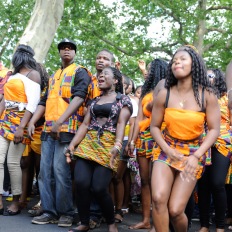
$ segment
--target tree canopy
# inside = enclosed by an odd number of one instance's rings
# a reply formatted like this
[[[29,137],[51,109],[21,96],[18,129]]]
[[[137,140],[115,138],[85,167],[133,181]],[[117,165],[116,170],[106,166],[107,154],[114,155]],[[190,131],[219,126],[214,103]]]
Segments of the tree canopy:
[[[57,43],[64,38],[70,38],[76,41],[78,46],[76,59],[77,63],[87,66],[93,72],[95,72],[94,64],[96,55],[100,49],[106,48],[113,52],[122,65],[122,72],[139,82],[139,78],[141,78],[137,63],[138,59],[144,59],[147,63],[158,57],[169,60],[176,48],[184,44],[193,44],[199,51],[206,61],[208,67],[214,67],[224,69],[231,59],[232,46],[232,20],[231,16],[232,8],[232,3],[226,0],[178,0],[174,1],[164,0],[126,0],[110,1],[88,0],[84,1],[72,0],[65,0],[64,10],[62,19],[55,35],[55,37],[44,62],[49,71],[52,72],[58,68],[60,64],[57,47]],[[1,33],[0,40],[0,57],[7,66],[9,66],[14,49],[23,33],[31,16],[36,1],[19,0],[2,0],[0,3],[0,10],[1,18],[0,29]]]

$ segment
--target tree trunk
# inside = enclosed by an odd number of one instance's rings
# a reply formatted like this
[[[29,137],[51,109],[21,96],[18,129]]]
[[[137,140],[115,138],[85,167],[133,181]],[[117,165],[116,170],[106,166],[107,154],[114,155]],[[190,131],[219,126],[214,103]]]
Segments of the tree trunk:
[[[204,50],[204,38],[206,31],[206,21],[205,17],[206,7],[207,0],[200,0],[198,1],[200,12],[201,10],[200,18],[198,22],[196,34],[196,37],[193,44],[197,49],[200,55],[202,55]]]
[[[62,17],[64,9],[64,0],[36,0],[35,6],[32,15],[24,32],[22,36],[19,41],[19,44],[25,44],[30,46],[34,49],[35,53],[35,59],[39,62],[43,62],[47,54],[53,40],[58,27]]]

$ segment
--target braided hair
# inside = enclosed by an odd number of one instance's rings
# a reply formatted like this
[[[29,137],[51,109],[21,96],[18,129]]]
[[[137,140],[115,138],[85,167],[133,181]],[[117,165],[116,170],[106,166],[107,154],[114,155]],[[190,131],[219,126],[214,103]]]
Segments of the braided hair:
[[[225,76],[223,72],[219,69],[218,69],[211,68],[207,70],[211,70],[214,74],[215,76],[213,84],[213,88],[215,91],[215,93],[218,99],[225,95],[227,91]]]
[[[14,70],[13,74],[19,73],[22,68],[26,68],[36,70],[37,68],[36,60],[32,57],[35,55],[34,51],[30,46],[21,44],[17,47],[16,51],[13,56],[12,60],[12,64],[14,68]]]
[[[151,66],[149,74],[142,88],[141,98],[145,97],[144,96],[155,88],[159,81],[166,78],[168,63],[165,61],[161,59],[155,59],[151,62]]]
[[[123,89],[122,76],[121,72],[117,69],[113,67],[110,66],[106,68],[110,68],[112,71],[115,79],[118,80],[118,81],[115,88],[115,92],[118,93],[118,92],[123,94]]]
[[[205,63],[202,58],[198,53],[196,50],[189,46],[182,46],[176,51],[171,60],[168,66],[167,77],[165,83],[165,88],[169,89],[171,87],[178,84],[177,83],[178,81],[173,74],[172,69],[173,59],[176,53],[180,51],[186,51],[190,56],[192,60],[192,66],[191,70],[192,80],[192,86],[194,94],[195,99],[197,103],[200,107],[203,107],[201,102],[200,100],[199,91],[199,87],[201,87],[211,92],[212,92],[211,84],[210,83],[207,77],[207,71]]]

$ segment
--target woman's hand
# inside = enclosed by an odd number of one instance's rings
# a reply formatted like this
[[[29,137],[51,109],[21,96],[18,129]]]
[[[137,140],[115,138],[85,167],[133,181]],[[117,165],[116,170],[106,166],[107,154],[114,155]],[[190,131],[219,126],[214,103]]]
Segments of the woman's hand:
[[[14,143],[14,144],[18,144],[22,142],[24,138],[23,136],[24,132],[24,129],[23,128],[19,126],[15,132],[14,135],[14,141],[13,139]]]
[[[139,60],[138,63],[139,69],[142,71],[146,70],[146,64],[144,60]]]
[[[111,156],[110,161],[110,166],[113,170],[114,167],[115,161],[115,159],[119,153],[119,152],[114,146],[110,151]]]
[[[35,130],[35,125],[33,123],[29,122],[28,127],[27,131],[28,129],[28,134],[29,138],[33,141],[34,140],[33,137]]]
[[[184,155],[177,150],[172,148],[169,148],[168,152],[165,154],[170,158],[171,162],[177,162],[182,160],[184,156]]]
[[[75,147],[71,144],[69,144],[68,148],[65,148],[64,153],[64,154],[66,157],[66,161],[67,163],[71,163],[72,159],[71,156],[73,156],[74,148]]]
[[[195,155],[194,154],[187,157],[186,156],[186,160],[183,163],[182,167],[184,167],[184,169],[181,173],[180,175],[182,179],[182,180],[186,180],[188,182],[191,180],[196,180],[196,176],[198,169],[199,166],[198,165],[199,158]]]
[[[132,158],[136,157],[134,155],[135,144],[134,143],[130,143],[128,146],[128,156]]]

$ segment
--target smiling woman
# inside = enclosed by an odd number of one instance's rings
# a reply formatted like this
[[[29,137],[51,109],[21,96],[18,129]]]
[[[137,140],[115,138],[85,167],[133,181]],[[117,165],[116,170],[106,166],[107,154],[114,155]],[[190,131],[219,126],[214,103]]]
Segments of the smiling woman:
[[[112,177],[112,171],[117,171],[118,161],[118,156],[122,147],[122,141],[123,139],[125,126],[132,112],[132,105],[129,97],[123,95],[122,75],[116,68],[108,67],[103,69],[98,79],[99,89],[103,92],[100,96],[93,99],[88,109],[85,117],[75,136],[69,145],[68,149],[66,150],[67,162],[71,162],[70,157],[71,155],[75,155],[77,159],[75,167],[75,181],[77,193],[77,205],[81,223],[82,224],[75,229],[71,229],[70,231],[89,231],[89,208],[92,194],[93,194],[101,207],[103,213],[109,226],[109,231],[114,232],[118,231],[114,222],[114,204],[108,191],[108,187]]]
[[[159,92],[153,104],[152,118],[151,125],[151,134],[156,142],[153,151],[152,189],[153,213],[153,220],[156,231],[169,231],[169,216],[175,231],[187,231],[188,227],[187,219],[184,211],[197,181],[202,175],[203,170],[206,163],[210,157],[207,151],[216,140],[219,133],[220,121],[220,113],[217,99],[210,87],[205,66],[203,60],[195,50],[188,46],[184,46],[177,50],[169,64],[167,77],[164,89]],[[202,137],[205,123],[207,123],[208,129],[207,135],[203,141]],[[161,132],[161,127],[163,120],[166,124],[166,128]]]

